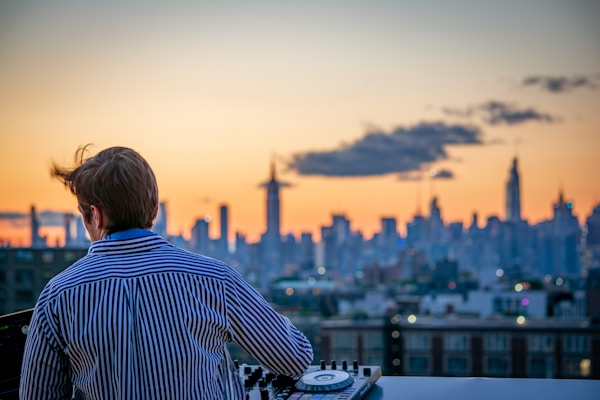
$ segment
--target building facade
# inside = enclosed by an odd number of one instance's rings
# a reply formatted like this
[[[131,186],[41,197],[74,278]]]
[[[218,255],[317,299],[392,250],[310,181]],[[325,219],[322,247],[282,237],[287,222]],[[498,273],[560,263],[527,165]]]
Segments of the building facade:
[[[469,376],[486,377],[600,379],[600,325],[592,325],[585,319],[576,324],[572,321],[509,319],[492,320],[472,319],[441,319],[411,316],[407,318],[396,315],[388,319],[372,320],[347,320],[325,321],[321,323],[321,354],[325,360],[349,361],[356,360],[361,364],[381,365],[384,375],[425,376]]]

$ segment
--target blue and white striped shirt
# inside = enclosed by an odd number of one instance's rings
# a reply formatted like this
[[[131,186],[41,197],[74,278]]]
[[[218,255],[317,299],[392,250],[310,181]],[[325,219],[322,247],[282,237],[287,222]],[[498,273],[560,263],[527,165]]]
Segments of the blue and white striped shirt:
[[[285,317],[275,312],[265,299],[235,271],[220,261],[179,249],[155,234],[134,235],[128,238],[97,241],[91,244],[88,254],[51,280],[40,295],[32,318],[24,355],[20,391],[21,399],[62,399],[72,397],[90,399],[219,399],[229,397],[243,398],[243,383],[227,364],[226,342],[232,341],[238,344],[272,372],[298,377],[312,362],[312,347],[304,335]]]

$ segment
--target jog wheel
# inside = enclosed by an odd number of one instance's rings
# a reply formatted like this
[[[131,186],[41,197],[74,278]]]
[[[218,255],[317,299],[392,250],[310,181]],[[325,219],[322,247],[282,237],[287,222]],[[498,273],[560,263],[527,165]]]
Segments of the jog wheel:
[[[354,381],[353,377],[347,372],[338,370],[322,370],[306,374],[301,377],[296,384],[296,389],[301,391],[318,392],[333,391],[345,388],[351,385]]]

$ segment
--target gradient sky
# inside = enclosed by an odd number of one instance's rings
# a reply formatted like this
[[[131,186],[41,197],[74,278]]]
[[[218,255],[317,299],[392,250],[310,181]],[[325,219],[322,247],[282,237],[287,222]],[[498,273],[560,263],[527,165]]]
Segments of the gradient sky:
[[[470,222],[471,214],[504,216],[505,184],[513,156],[518,155],[521,176],[523,216],[532,223],[549,218],[560,189],[574,204],[574,212],[583,220],[600,200],[600,27],[600,2],[594,1],[436,1],[191,1],[139,2],[93,1],[0,1],[0,239],[30,234],[26,228],[15,229],[32,204],[41,212],[76,212],[75,200],[48,172],[51,161],[70,164],[77,146],[93,142],[93,153],[114,145],[134,147],[152,164],[158,179],[162,199],[168,203],[170,233],[188,236],[195,219],[208,214],[217,215],[220,203],[230,204],[231,231],[242,231],[253,241],[265,230],[265,193],[258,185],[268,178],[270,160],[276,158],[279,178],[292,185],[282,191],[282,231],[311,231],[318,237],[320,225],[330,224],[332,213],[345,213],[354,229],[361,229],[368,237],[379,228],[381,216],[396,216],[402,231],[417,209],[426,213],[432,193],[438,196],[444,220]],[[438,171],[439,180],[428,177],[431,169]]]

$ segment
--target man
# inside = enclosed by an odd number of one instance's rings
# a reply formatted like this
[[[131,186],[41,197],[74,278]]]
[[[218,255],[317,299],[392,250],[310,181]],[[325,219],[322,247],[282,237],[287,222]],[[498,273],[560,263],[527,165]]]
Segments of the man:
[[[77,150],[75,168],[69,169],[53,165],[51,175],[63,182],[76,197],[85,226],[92,241],[87,255],[53,278],[42,291],[35,308],[25,349],[20,390],[21,399],[61,399],[69,397],[91,399],[203,399],[244,398],[244,389],[241,380],[232,370],[226,347],[229,341],[237,343],[267,368],[276,373],[297,377],[304,372],[312,360],[312,347],[304,335],[285,317],[279,314],[235,271],[220,261],[177,248],[149,230],[158,212],[158,191],[155,176],[145,159],[132,149],[120,147],[109,148],[84,161],[86,146]]]

